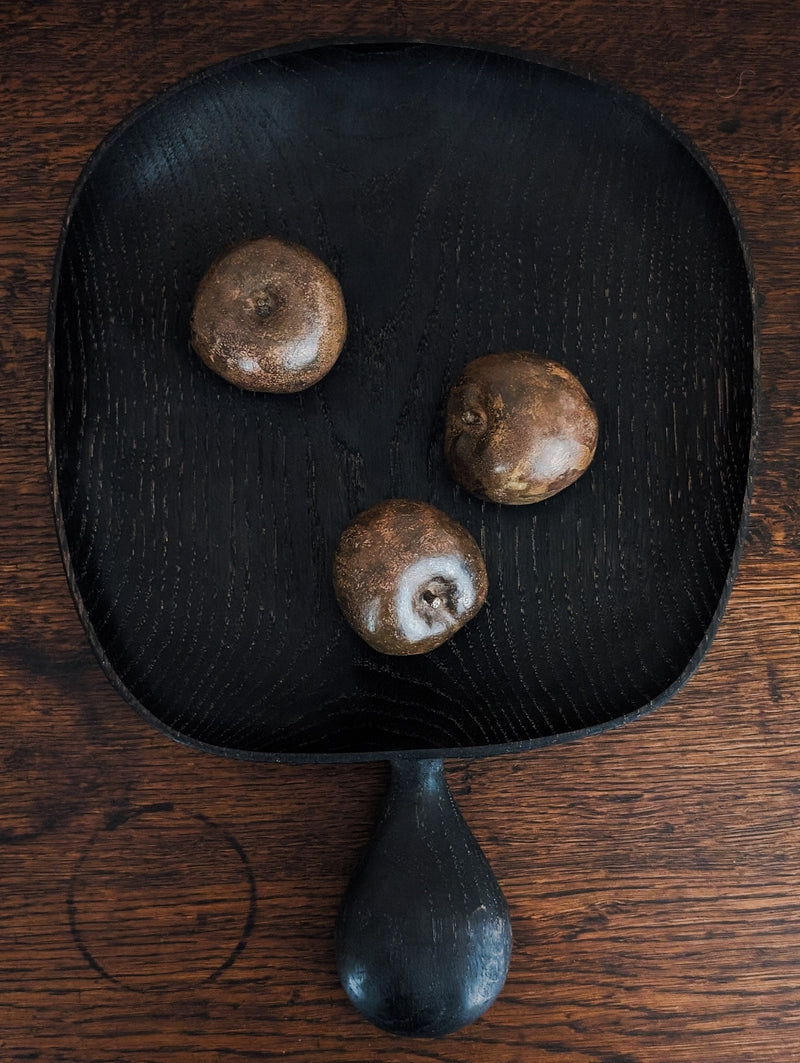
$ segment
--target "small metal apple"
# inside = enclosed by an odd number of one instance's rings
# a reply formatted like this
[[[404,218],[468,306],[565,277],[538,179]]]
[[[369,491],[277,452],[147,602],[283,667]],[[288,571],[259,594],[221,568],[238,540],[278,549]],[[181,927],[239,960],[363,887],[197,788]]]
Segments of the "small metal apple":
[[[445,456],[453,478],[470,493],[487,500],[512,505],[535,503],[551,497],[577,480],[589,466],[595,454],[598,437],[598,422],[594,406],[579,380],[561,364],[526,351],[488,354],[470,362],[449,395],[446,409]]]
[[[245,390],[281,393],[299,392],[313,385],[329,372],[341,353],[347,330],[345,306],[340,284],[324,263],[301,245],[269,236],[235,245],[216,260],[202,278],[195,295],[190,326],[192,346],[203,361],[220,376]]]
[[[388,499],[359,514],[342,534],[334,558],[334,591],[346,620],[373,649],[386,654],[407,655],[426,653],[445,642],[478,613],[485,600],[488,587],[486,568],[479,546],[466,529],[436,507],[418,500]]]

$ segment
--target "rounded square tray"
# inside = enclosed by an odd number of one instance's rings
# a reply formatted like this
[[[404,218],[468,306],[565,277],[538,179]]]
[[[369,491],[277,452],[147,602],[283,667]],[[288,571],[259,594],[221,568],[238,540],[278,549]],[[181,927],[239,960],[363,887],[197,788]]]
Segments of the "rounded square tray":
[[[111,680],[130,702],[173,737],[229,756],[289,760],[361,759],[399,752],[466,756],[534,747],[636,717],[669,697],[697,666],[721,617],[738,560],[749,496],[757,372],[753,280],[740,228],[722,184],[688,141],[647,104],[615,88],[525,56],[447,45],[317,44],[250,55],[197,75],[155,99],[110,134],[88,163],[71,201],[56,265],[49,338],[48,436],[56,517],[70,585],[94,649]],[[292,397],[246,394],[209,373],[190,349],[187,326],[194,289],[211,260],[231,243],[269,231],[305,244],[330,265],[343,286],[351,331],[338,365],[318,386]],[[444,399],[466,361],[500,349],[531,349],[564,363],[581,379],[597,406],[602,434],[592,469],[571,488],[535,507],[502,507],[472,499],[449,479],[442,453]],[[488,603],[473,622],[431,655],[403,659],[378,655],[346,627],[331,590],[331,556],[341,531],[358,511],[389,495],[427,499],[466,525],[484,548],[490,580]]]

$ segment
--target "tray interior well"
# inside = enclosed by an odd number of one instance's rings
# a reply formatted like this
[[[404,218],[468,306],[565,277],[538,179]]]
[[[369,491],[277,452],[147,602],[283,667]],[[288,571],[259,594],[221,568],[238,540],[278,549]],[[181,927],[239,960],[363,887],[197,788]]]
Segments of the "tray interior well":
[[[545,743],[641,713],[667,697],[697,664],[721,613],[735,566],[748,494],[756,362],[751,277],[739,230],[721,185],[680,135],[640,100],[546,63],[469,48],[414,44],[403,48],[333,45],[249,56],[191,79],[139,111],[100,146],[75,191],[59,255],[50,332],[49,433],[57,519],[72,589],[96,652],[122,694],[173,736],[235,756],[326,759],[411,749],[472,753]],[[339,364],[318,386],[295,396],[248,395],[209,373],[190,350],[187,324],[195,286],[212,259],[233,242],[269,231],[305,244],[330,265],[343,286],[351,329]],[[598,409],[602,435],[593,467],[576,485],[536,507],[502,507],[472,499],[450,480],[442,455],[444,398],[465,364],[479,353],[529,348],[565,363],[582,380]],[[395,659],[372,652],[345,626],[331,590],[331,555],[341,531],[358,511],[390,495],[427,499],[469,527],[484,549],[491,584],[487,606],[454,640],[427,656]]]

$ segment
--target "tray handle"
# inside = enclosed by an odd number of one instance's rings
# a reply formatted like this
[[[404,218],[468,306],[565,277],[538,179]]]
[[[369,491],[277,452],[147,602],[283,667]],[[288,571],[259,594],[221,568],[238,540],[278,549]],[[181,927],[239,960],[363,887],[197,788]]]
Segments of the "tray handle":
[[[511,928],[507,903],[491,867],[462,816],[448,787],[442,759],[393,759],[384,804],[373,833],[343,897],[336,928],[336,948],[339,976],[351,1001],[374,1025],[396,1034],[424,1037],[439,1037],[473,1022],[492,1004],[505,982],[511,954]]]

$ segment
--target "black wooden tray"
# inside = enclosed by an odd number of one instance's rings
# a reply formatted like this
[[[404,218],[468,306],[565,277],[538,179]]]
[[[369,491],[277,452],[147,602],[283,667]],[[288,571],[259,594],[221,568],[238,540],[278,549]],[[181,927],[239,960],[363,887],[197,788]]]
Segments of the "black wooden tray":
[[[401,789],[437,791],[440,810],[452,804],[429,761],[529,749],[633,719],[669,698],[697,667],[720,620],[739,558],[750,491],[758,371],[753,279],[738,220],[721,183],[691,144],[649,105],[611,86],[526,56],[448,45],[355,42],[304,46],[249,55],[190,78],[145,106],[109,135],[90,160],[71,199],[56,263],[49,334],[48,437],[56,520],[70,585],[94,650],[116,689],[154,724],[181,741],[228,756],[269,761],[390,759]],[[342,283],[351,329],[340,362],[317,387],[294,396],[248,395],[209,373],[189,348],[188,320],[194,288],[212,259],[232,242],[269,232],[304,243],[329,264]],[[593,467],[574,486],[536,507],[505,507],[479,502],[452,483],[443,460],[443,405],[448,388],[473,356],[504,349],[531,349],[565,363],[583,382],[599,410],[600,440]],[[452,641],[429,655],[402,659],[375,654],[345,625],[331,590],[331,554],[343,529],[357,512],[391,495],[427,499],[463,523],[483,546],[491,582],[487,605]],[[423,999],[401,1006],[394,982],[394,1004],[362,1008],[375,1022],[406,1032],[444,1033],[484,1009],[422,1021]],[[507,964],[508,937],[491,953]],[[359,995],[340,960],[347,992]]]

